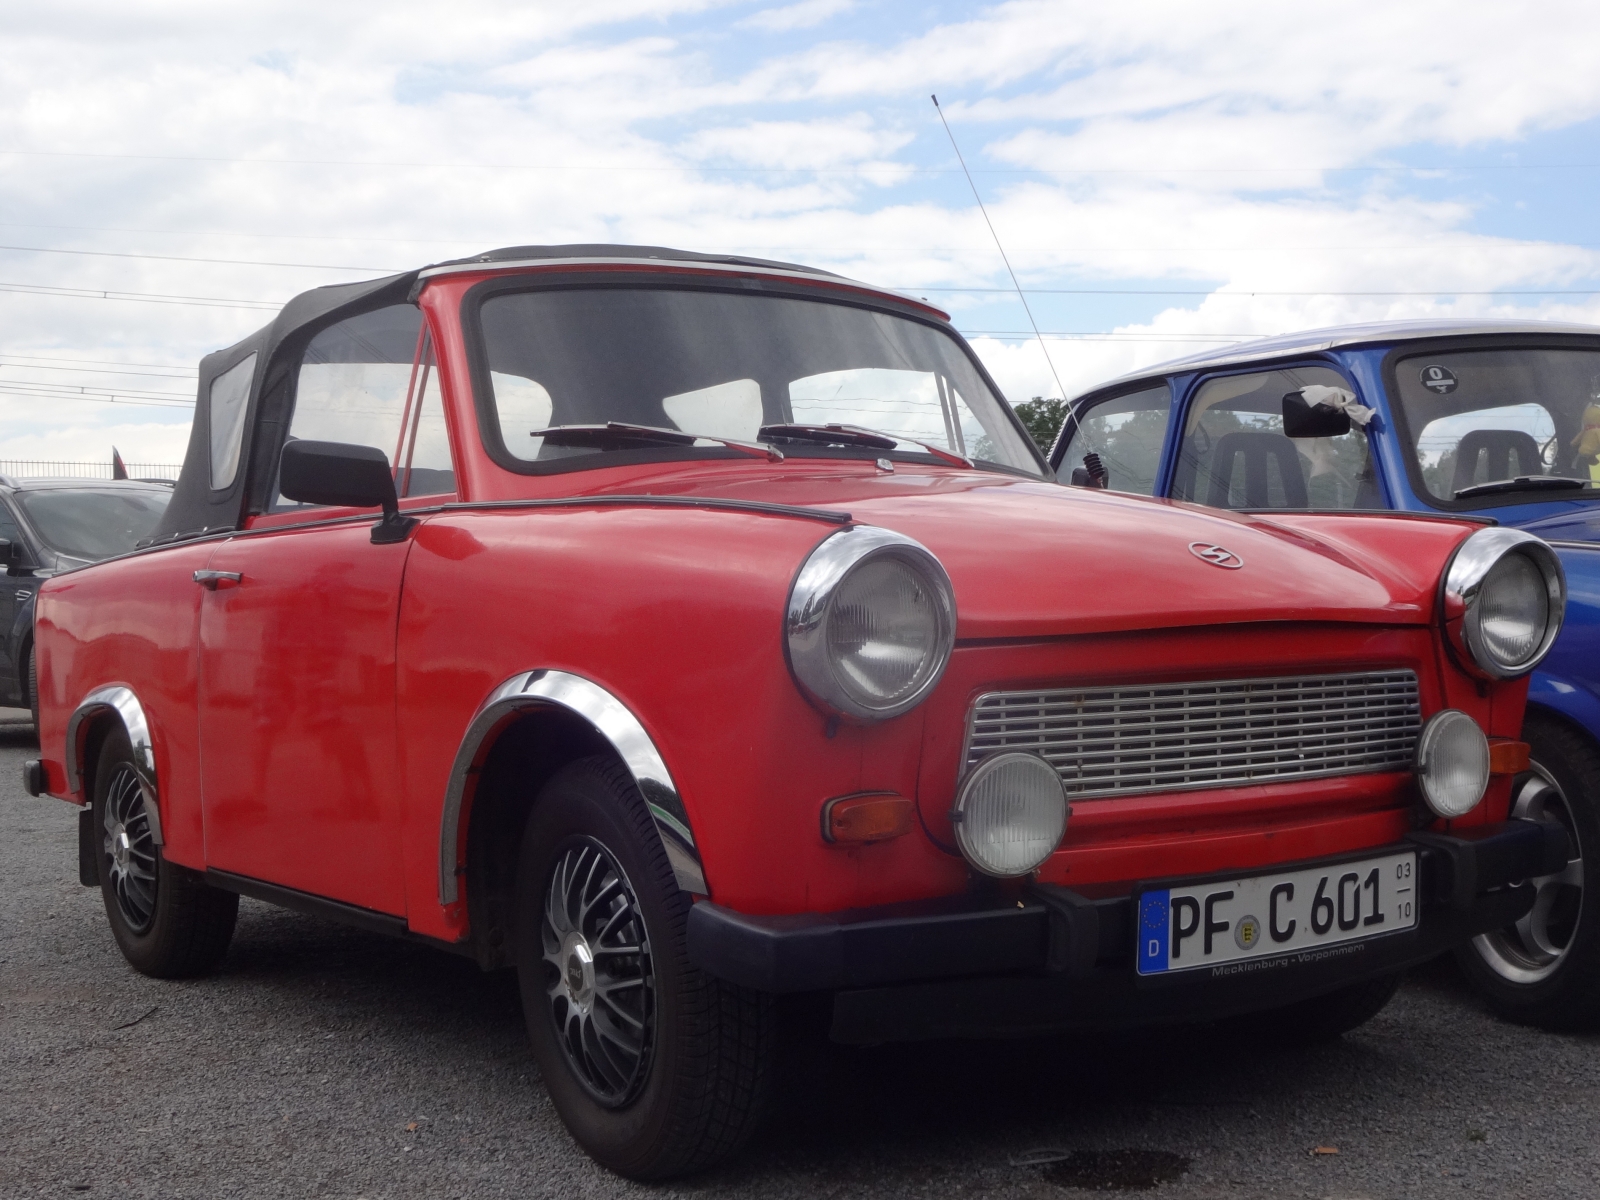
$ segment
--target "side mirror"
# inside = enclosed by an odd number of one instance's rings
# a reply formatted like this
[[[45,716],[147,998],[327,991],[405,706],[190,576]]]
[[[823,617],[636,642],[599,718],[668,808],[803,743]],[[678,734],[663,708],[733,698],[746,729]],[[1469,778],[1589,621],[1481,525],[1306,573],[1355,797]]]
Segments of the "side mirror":
[[[0,567],[4,568],[7,574],[17,574],[26,572],[26,549],[22,544],[13,542],[5,538],[0,538]]]
[[[393,478],[386,455],[374,447],[344,443],[297,440],[286,443],[281,457],[279,491],[285,498],[305,503],[357,507],[381,507],[384,515],[372,531],[372,543],[380,544],[404,541],[417,520],[400,516]]]
[[[1346,411],[1323,405],[1310,405],[1299,391],[1284,394],[1282,401],[1283,431],[1290,439],[1307,439],[1340,436],[1350,431],[1351,419]]]

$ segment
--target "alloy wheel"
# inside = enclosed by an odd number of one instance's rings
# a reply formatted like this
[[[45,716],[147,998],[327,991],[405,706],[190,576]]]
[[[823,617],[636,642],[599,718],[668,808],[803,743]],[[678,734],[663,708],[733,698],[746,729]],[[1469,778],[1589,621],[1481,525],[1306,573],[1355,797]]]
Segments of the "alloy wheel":
[[[585,837],[571,839],[557,856],[546,888],[541,934],[549,1011],[564,1054],[580,1083],[603,1106],[616,1108],[635,1098],[647,1075],[655,1023],[655,981],[645,926],[633,888],[618,863],[598,841]]]
[[[120,915],[132,933],[143,934],[149,929],[154,916],[157,889],[156,850],[141,784],[131,764],[122,763],[115,772],[108,787],[103,808],[102,849]]]
[[[1507,981],[1522,985],[1537,984],[1552,975],[1561,965],[1575,940],[1583,896],[1583,851],[1564,793],[1551,774],[1535,762],[1530,771],[1517,780],[1510,817],[1558,824],[1565,830],[1576,853],[1561,871],[1529,880],[1536,888],[1536,898],[1530,911],[1511,926],[1477,937],[1472,943],[1485,963]]]

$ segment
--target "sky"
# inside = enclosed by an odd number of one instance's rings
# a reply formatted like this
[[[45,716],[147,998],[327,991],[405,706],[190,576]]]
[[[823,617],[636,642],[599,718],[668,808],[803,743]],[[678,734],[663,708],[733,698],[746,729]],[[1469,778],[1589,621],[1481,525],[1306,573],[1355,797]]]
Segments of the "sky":
[[[195,0],[0,0],[0,460],[125,460],[156,464],[182,460],[199,356],[250,333],[296,292],[516,243],[629,242],[801,261],[924,297],[951,312],[1011,401],[1075,393],[1136,367],[1250,337],[1361,320],[1455,315],[1537,317],[1600,323],[1600,9],[1566,0],[1508,6],[1472,0],[1077,3],[1033,0],[987,5],[858,0],[562,0],[387,0],[383,5]],[[930,97],[936,94],[973,180],[970,186]]]

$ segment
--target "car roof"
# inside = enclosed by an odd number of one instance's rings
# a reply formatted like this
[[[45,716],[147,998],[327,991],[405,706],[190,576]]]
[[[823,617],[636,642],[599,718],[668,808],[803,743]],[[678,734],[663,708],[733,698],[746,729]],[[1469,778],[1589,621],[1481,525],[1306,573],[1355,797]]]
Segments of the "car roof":
[[[1510,321],[1486,319],[1429,319],[1362,323],[1308,330],[1250,340],[1169,360],[1120,376],[1077,394],[1081,396],[1140,380],[1153,380],[1173,374],[1353,346],[1457,336],[1477,336],[1503,334],[1555,334],[1600,337],[1600,326],[1546,321]]]

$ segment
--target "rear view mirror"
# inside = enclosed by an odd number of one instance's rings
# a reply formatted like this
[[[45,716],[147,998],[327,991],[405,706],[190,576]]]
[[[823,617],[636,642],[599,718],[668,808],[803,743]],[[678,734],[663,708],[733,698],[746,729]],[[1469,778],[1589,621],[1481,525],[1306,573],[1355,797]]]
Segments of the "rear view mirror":
[[[1342,409],[1323,404],[1312,405],[1308,403],[1300,391],[1284,394],[1282,401],[1283,433],[1291,439],[1306,439],[1341,436],[1351,430],[1351,417]]]
[[[399,515],[396,490],[388,460],[382,450],[362,445],[302,440],[286,443],[281,458],[279,492],[287,499],[310,504],[382,508],[384,517],[372,531],[373,543],[402,542],[417,521]]]

